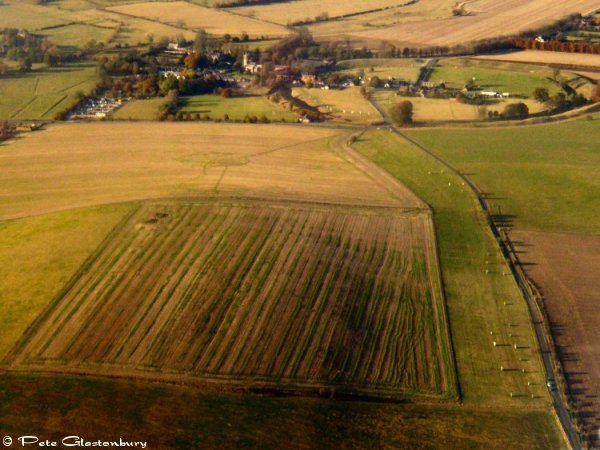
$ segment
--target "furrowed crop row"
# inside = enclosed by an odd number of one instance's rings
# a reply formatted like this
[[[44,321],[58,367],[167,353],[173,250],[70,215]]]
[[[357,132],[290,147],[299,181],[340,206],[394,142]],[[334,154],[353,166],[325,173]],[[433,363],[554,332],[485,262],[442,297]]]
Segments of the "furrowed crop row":
[[[217,359],[214,366],[216,371],[230,373],[233,368],[226,361],[233,357],[239,351],[245,347],[245,341],[236,346],[236,338],[244,332],[244,327],[247,323],[247,315],[256,312],[251,289],[247,293],[244,288],[245,284],[250,289],[253,283],[260,288],[270,273],[263,273],[263,261],[275,250],[274,246],[278,244],[281,228],[282,216],[272,214],[276,219],[270,230],[264,230],[256,255],[248,262],[250,263],[240,275],[240,284],[235,294],[236,300],[235,309],[230,310],[230,321],[226,329],[226,333],[217,349]],[[238,366],[237,372],[244,372],[244,367]],[[238,295],[241,290],[244,296]],[[280,302],[271,302],[276,305]]]
[[[210,325],[211,311],[215,306],[222,306],[225,302],[215,305],[208,300],[200,297],[207,289],[203,282],[208,281],[216,281],[204,276],[211,271],[218,271],[216,265],[227,249],[227,239],[231,236],[233,245],[237,245],[245,236],[239,234],[234,234],[234,230],[241,219],[242,209],[227,209],[228,214],[223,221],[215,224],[215,229],[209,236],[218,236],[213,244],[208,243],[198,256],[199,264],[194,269],[194,275],[190,283],[183,290],[179,297],[185,306],[174,320],[164,332],[168,333],[169,329],[180,330],[184,333],[182,337],[173,335],[166,346],[170,350],[169,354],[165,354],[165,364],[175,367],[185,367],[192,368],[197,358],[193,353],[193,349],[189,342],[194,342],[197,347],[201,349],[209,342],[212,337],[206,330]]]
[[[348,330],[345,313],[351,297],[356,306],[365,304],[361,289],[355,285],[358,276],[361,283],[364,277],[363,270],[368,270],[368,265],[364,264],[363,259],[368,256],[368,252],[360,252],[360,243],[356,242],[351,257],[345,257],[346,265],[343,272],[338,272],[339,276],[335,278],[331,286],[335,288],[332,300],[336,302],[325,312],[325,332],[329,331],[320,341],[318,346],[327,348],[327,353],[313,368],[326,376],[346,380],[351,378],[351,374],[346,372],[346,362],[339,362],[339,357],[346,359],[350,351],[348,343],[344,342]],[[364,224],[362,230],[356,229],[356,236],[363,236]]]
[[[318,342],[320,337],[316,330],[319,324],[326,305],[325,299],[318,295],[324,284],[326,277],[333,276],[326,261],[340,260],[347,250],[348,242],[344,242],[334,248],[325,244],[326,239],[323,230],[327,228],[322,226],[314,246],[314,252],[310,255],[305,267],[309,272],[304,272],[300,278],[301,284],[299,293],[294,292],[297,298],[312,304],[312,309],[307,318],[307,322],[294,321],[294,316],[290,318],[292,326],[287,331],[286,336],[299,336],[292,350],[289,346],[286,337],[277,339],[278,345],[274,353],[280,357],[275,361],[283,372],[276,371],[286,377],[296,375],[305,379],[307,375],[297,369],[304,359],[312,338]],[[339,224],[334,222],[333,227],[343,231],[347,217],[343,216],[338,218],[343,223]],[[271,366],[270,371],[276,368]],[[340,256],[335,256],[342,252]]]
[[[292,229],[286,219],[289,213],[283,212],[277,234],[273,234],[269,246],[265,251],[263,255],[256,263],[258,267],[258,272],[249,276],[247,280],[248,288],[248,296],[243,308],[236,321],[237,326],[235,330],[230,330],[231,348],[227,358],[228,363],[220,369],[234,373],[254,372],[255,355],[248,351],[256,341],[256,330],[262,329],[255,326],[255,319],[259,318],[264,311],[265,306],[278,305],[282,302],[267,302],[271,297],[267,295],[260,298],[262,292],[269,289],[269,285],[275,285],[272,275],[276,273],[276,263],[289,254],[289,243],[295,235],[297,240],[299,233],[294,231],[298,227],[302,229],[307,219],[306,214],[303,221],[295,220],[291,222]]]
[[[181,373],[202,378],[286,380],[318,385],[336,383],[370,389],[417,389],[441,392],[444,374],[438,358],[441,347],[428,263],[421,240],[428,238],[422,217],[372,213],[364,214],[324,208],[253,205],[213,202],[200,204],[170,203],[143,206],[97,254],[47,315],[21,348],[20,361],[37,364],[66,364],[73,367],[119,367],[155,373]]]
[[[195,282],[201,271],[198,262],[206,262],[206,252],[212,248],[202,237],[211,236],[222,228],[230,216],[239,217],[230,209],[226,209],[224,215],[221,207],[218,211],[202,210],[202,214],[206,215],[206,219],[198,224],[194,222],[186,224],[186,228],[193,228],[190,235],[186,238],[186,251],[182,255],[182,262],[175,265],[174,271],[180,275],[172,282],[169,290],[164,297],[163,308],[165,308],[167,300],[170,306],[169,313],[161,314],[160,326],[150,322],[147,333],[143,337],[148,340],[146,354],[135,358],[139,363],[142,356],[146,356],[154,366],[166,365],[166,360],[172,357],[173,344],[169,330],[183,331],[176,324],[183,314],[189,314],[191,296],[186,295]],[[132,357],[138,346],[129,350],[129,357]],[[153,329],[153,336],[148,332]],[[180,343],[186,339],[179,339]]]
[[[159,225],[155,225],[154,232],[162,245],[149,247],[146,252],[147,259],[140,259],[136,272],[123,274],[126,278],[121,291],[115,291],[111,299],[94,321],[100,329],[108,329],[109,331],[105,333],[103,341],[98,340],[98,346],[93,350],[94,357],[101,361],[113,361],[106,356],[124,340],[124,336],[132,329],[137,329],[136,319],[143,314],[143,306],[148,303],[149,290],[161,285],[165,275],[165,267],[175,254],[179,240],[178,228],[194,211],[187,207],[183,212],[177,215],[178,220],[173,221],[169,220]],[[80,339],[81,346],[87,339]],[[145,269],[151,267],[151,271]],[[157,272],[161,276],[155,276]]]
[[[260,219],[261,223],[256,227],[249,228],[255,232],[248,233],[248,238],[246,246],[240,248],[239,251],[232,249],[232,267],[228,267],[227,272],[229,275],[224,284],[225,289],[221,293],[221,298],[227,301],[227,309],[220,309],[220,313],[216,318],[215,325],[219,331],[207,347],[200,358],[199,367],[201,367],[209,373],[218,373],[217,369],[221,355],[219,351],[223,338],[232,319],[232,314],[235,314],[239,301],[234,294],[239,292],[240,285],[260,250],[264,245],[268,237],[276,222],[277,217],[261,216]]]
[[[305,219],[281,262],[279,273],[274,273],[274,279],[267,290],[260,293],[261,303],[261,308],[252,324],[254,331],[254,339],[249,346],[242,366],[252,373],[268,373],[268,365],[273,356],[269,354],[264,343],[271,341],[271,323],[281,323],[281,317],[274,318],[275,310],[270,299],[291,298],[287,293],[292,289],[294,277],[301,262],[303,253],[312,251],[311,246],[305,245],[305,238],[312,228],[312,218],[315,213],[305,214]]]
[[[176,256],[165,270],[167,277],[152,294],[147,293],[145,303],[146,307],[137,320],[131,327],[131,333],[123,339],[123,343],[128,343],[127,350],[123,356],[125,360],[138,364],[153,366],[157,365],[149,355],[152,346],[160,345],[161,341],[156,335],[164,325],[164,320],[168,319],[168,314],[163,312],[165,307],[170,303],[177,303],[178,299],[173,297],[172,292],[180,283],[186,273],[186,269],[193,260],[195,254],[192,252],[196,239],[213,220],[198,220],[200,215],[206,215],[207,211],[210,218],[217,216],[210,210],[200,209],[195,215],[178,226],[176,230],[178,246],[174,253]],[[196,228],[190,234],[187,229],[191,222]],[[124,346],[115,349],[117,353],[113,358],[120,355]]]
[[[185,290],[185,297],[188,307],[180,316],[177,322],[177,328],[183,334],[173,335],[171,340],[171,348],[181,349],[176,353],[171,353],[169,360],[172,364],[185,370],[196,370],[196,364],[204,349],[210,346],[218,337],[217,333],[219,325],[218,318],[225,314],[225,310],[230,307],[231,299],[223,295],[223,289],[228,286],[229,280],[222,277],[223,272],[228,273],[227,269],[219,265],[224,261],[230,261],[234,258],[231,254],[232,248],[244,248],[244,243],[254,236],[247,233],[240,233],[235,231],[239,225],[246,221],[245,210],[236,209],[229,212],[231,219],[226,220],[223,225],[215,230],[216,241],[198,268],[198,277],[195,277],[189,289]],[[178,353],[182,355],[175,362],[174,358]]]
[[[153,272],[142,269],[147,266],[157,268],[158,264],[167,260],[163,255],[170,255],[177,239],[177,234],[168,232],[175,228],[191,214],[193,210],[188,207],[182,213],[178,214],[176,220],[152,231],[157,234],[155,239],[148,246],[144,247],[143,255],[125,271],[121,272],[115,280],[108,284],[103,297],[103,303],[92,312],[88,307],[88,319],[84,324],[79,333],[70,339],[71,344],[65,351],[73,359],[79,359],[92,358],[96,352],[103,353],[102,349],[113,345],[129,327],[129,323],[139,313],[139,309],[145,300],[143,293],[145,286],[154,286],[157,280],[152,278]],[[94,338],[98,330],[104,330],[102,339]],[[92,341],[97,345],[89,345]],[[73,333],[66,335],[72,337]]]

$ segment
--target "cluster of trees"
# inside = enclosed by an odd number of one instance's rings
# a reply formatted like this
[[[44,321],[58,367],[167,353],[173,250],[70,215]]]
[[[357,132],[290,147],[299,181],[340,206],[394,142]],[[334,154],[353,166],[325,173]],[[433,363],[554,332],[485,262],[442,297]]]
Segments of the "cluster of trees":
[[[396,125],[401,126],[405,126],[413,124],[413,103],[407,100],[399,102],[393,106],[390,110],[390,115],[392,120]]]
[[[545,104],[550,110],[564,110],[585,105],[587,102],[586,98],[581,94],[573,92],[569,95],[562,92],[557,93],[553,96],[551,96],[546,88],[535,88],[533,95],[534,99],[541,103]]]
[[[211,93],[217,89],[227,87],[227,83],[211,73],[204,75],[197,72],[197,68],[207,63],[207,59],[198,54],[190,54],[184,58],[184,69],[179,77],[172,74],[166,77],[159,77],[159,61],[152,55],[141,56],[137,51],[132,51],[126,54],[120,54],[114,58],[102,57],[98,60],[98,71],[102,78],[97,90],[108,91],[113,97],[124,96],[149,97],[160,95],[167,95],[170,91],[175,90],[181,95],[193,95]]]
[[[0,55],[17,62],[17,67],[19,71],[30,71],[33,63],[39,63],[43,62],[49,66],[54,66],[60,63],[63,56],[56,46],[48,40],[21,30],[10,28],[5,28],[0,33]]]

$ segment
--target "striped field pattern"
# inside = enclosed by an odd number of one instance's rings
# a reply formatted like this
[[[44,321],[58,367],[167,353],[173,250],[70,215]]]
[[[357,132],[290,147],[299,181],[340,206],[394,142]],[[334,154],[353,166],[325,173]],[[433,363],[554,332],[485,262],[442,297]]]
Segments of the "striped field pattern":
[[[340,208],[299,203],[220,201],[145,203],[113,233],[45,313],[40,316],[7,358],[12,367],[167,379],[170,375],[193,381],[298,388],[332,387],[360,392],[393,394],[418,391],[428,394],[442,394],[448,390],[447,343],[437,281],[437,268],[427,214],[402,212],[391,208]]]

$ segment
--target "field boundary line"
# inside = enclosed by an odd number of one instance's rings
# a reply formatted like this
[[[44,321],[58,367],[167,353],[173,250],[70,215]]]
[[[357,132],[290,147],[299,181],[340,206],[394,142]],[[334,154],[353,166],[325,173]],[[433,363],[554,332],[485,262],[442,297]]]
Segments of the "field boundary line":
[[[267,394],[304,397],[344,398],[363,401],[369,401],[381,403],[391,402],[398,403],[408,402],[412,400],[429,400],[437,402],[449,403],[453,400],[447,397],[447,392],[438,393],[404,387],[394,388],[361,387],[357,384],[342,384],[302,381],[292,379],[272,378],[257,376],[221,376],[193,375],[183,372],[137,369],[133,367],[125,367],[123,371],[118,365],[102,363],[101,367],[97,368],[91,365],[74,367],[66,365],[18,364],[2,367],[1,370],[6,373],[52,374],[78,376],[85,377],[92,376],[101,378],[162,383],[173,385],[187,386],[204,390],[222,392]]]
[[[342,140],[335,145],[331,145],[332,141],[329,142],[332,150],[346,161],[362,172],[378,185],[382,187],[396,199],[402,203],[404,199],[408,198],[416,204],[415,208],[431,213],[431,207],[398,180],[386,171],[373,163],[367,160],[355,150],[351,146],[345,134],[340,136],[336,136],[332,139]],[[366,127],[358,132],[353,133],[349,139],[356,138],[366,132]]]
[[[437,327],[439,332],[438,343],[441,356],[448,361],[444,361],[447,393],[451,391],[457,396],[458,400],[462,402],[462,393],[460,387],[460,381],[458,375],[458,370],[449,318],[445,288],[441,267],[439,249],[437,242],[437,237],[432,212],[427,219],[427,223],[430,235],[432,237],[431,241],[427,247],[431,247],[430,250],[435,261],[435,270],[437,281],[437,289],[433,289],[438,293],[441,311],[437,311],[437,301],[432,302],[436,308],[436,317],[441,322]],[[429,275],[433,279],[433,272],[430,266]]]

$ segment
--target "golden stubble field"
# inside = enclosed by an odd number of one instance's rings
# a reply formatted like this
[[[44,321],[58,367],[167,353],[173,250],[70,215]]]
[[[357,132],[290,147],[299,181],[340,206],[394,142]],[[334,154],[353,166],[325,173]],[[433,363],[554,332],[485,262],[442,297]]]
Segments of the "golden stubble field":
[[[219,35],[227,33],[238,36],[245,31],[250,37],[261,37],[286,36],[290,31],[281,25],[257,20],[253,18],[231,13],[225,10],[204,7],[182,1],[175,2],[158,2],[136,3],[107,8],[109,11],[125,15],[138,17],[161,23],[185,27],[191,29],[203,29],[210,34]]]
[[[357,41],[385,41],[400,45],[419,46],[442,46],[462,44],[477,40],[510,35],[520,32],[541,27],[572,13],[588,13],[598,7],[598,2],[594,0],[549,1],[545,0],[508,0],[500,2],[493,0],[478,0],[467,2],[466,7],[470,14],[462,17],[451,16],[452,1],[442,5],[439,1],[422,0],[413,5],[402,8],[395,12],[385,12],[315,25],[311,30],[318,36],[325,39],[334,39],[335,35],[346,35]],[[436,8],[431,10],[427,8],[428,3],[436,3]]]
[[[285,125],[199,124],[171,123],[152,124],[144,123],[90,123],[52,125],[45,130],[24,135],[20,139],[0,145],[0,219],[9,219],[92,205],[157,198],[203,195],[307,200],[317,202],[391,206],[421,209],[425,205],[408,190],[396,183],[393,189],[378,176],[370,176],[342,151],[340,145],[349,138],[349,131]]]

